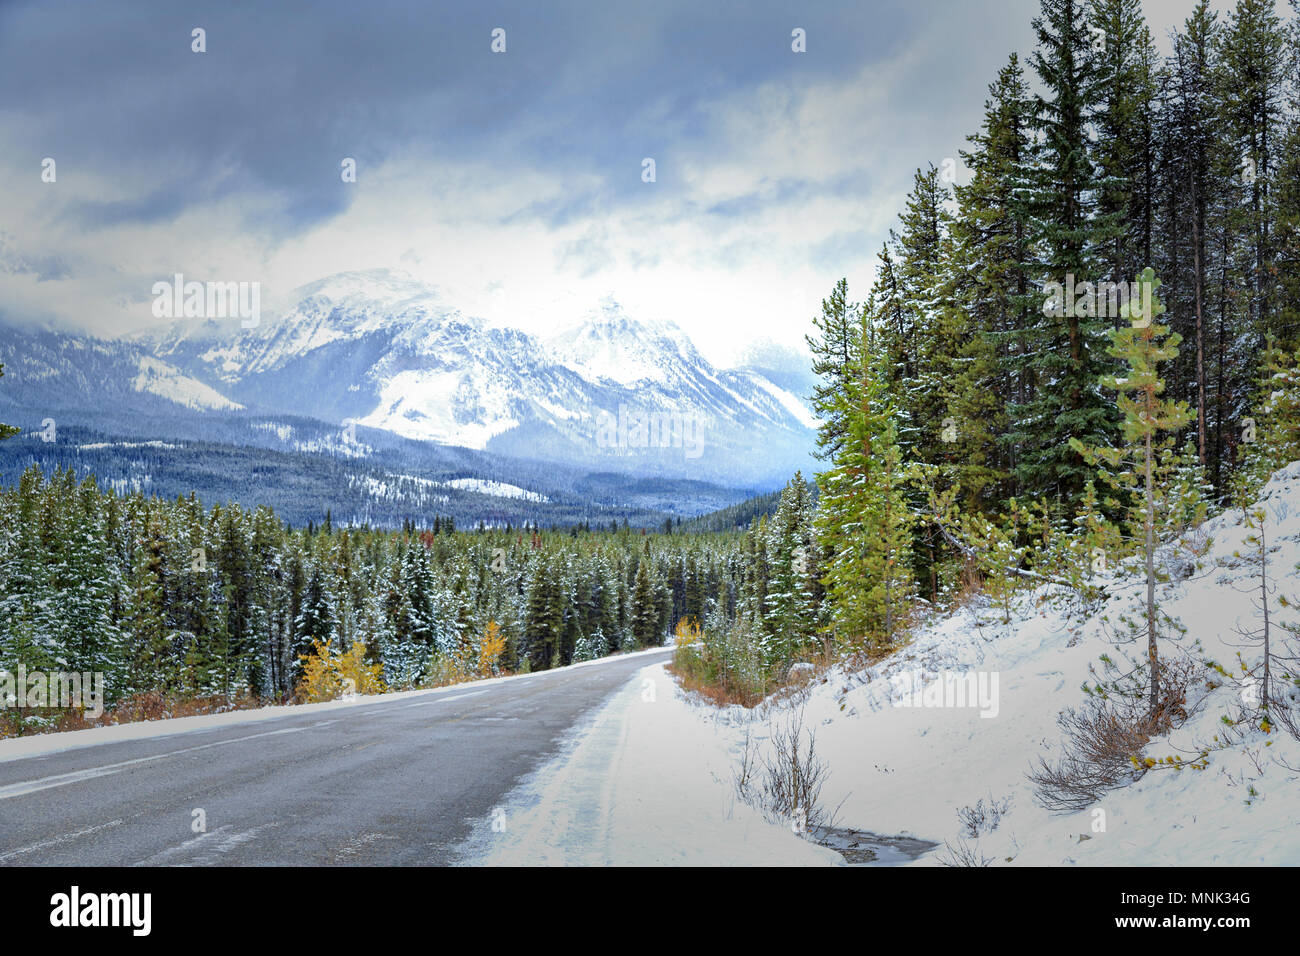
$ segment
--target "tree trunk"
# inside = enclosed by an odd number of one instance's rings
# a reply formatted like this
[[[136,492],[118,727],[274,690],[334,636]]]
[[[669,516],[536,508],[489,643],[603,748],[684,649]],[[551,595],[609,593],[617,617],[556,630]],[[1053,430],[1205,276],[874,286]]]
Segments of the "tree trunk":
[[[1149,701],[1152,723],[1158,718],[1159,702],[1158,657],[1156,621],[1154,553],[1155,548],[1153,471],[1152,464],[1152,439],[1149,432],[1145,438],[1145,485],[1146,489],[1145,554],[1148,643],[1148,657],[1150,672],[1150,682]],[[1149,411],[1154,401],[1154,393],[1149,391],[1147,405]]]
[[[1270,627],[1267,582],[1267,554],[1265,520],[1264,514],[1261,508],[1259,539],[1261,586],[1261,604],[1263,615],[1263,634],[1264,666],[1261,701],[1264,710],[1267,714],[1270,703]]]
[[[1197,176],[1194,169],[1192,177],[1194,281],[1195,293],[1196,347],[1198,457],[1202,467],[1206,466],[1207,440],[1205,407],[1206,397],[1204,357],[1204,331],[1203,298],[1204,276],[1202,241],[1204,215]]]

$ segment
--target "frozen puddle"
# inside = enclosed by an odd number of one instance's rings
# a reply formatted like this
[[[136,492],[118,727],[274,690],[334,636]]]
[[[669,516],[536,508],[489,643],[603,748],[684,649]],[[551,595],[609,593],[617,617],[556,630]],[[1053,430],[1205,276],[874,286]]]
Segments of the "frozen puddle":
[[[809,827],[809,833],[817,843],[835,851],[843,857],[846,864],[853,866],[891,866],[904,864],[913,861],[936,847],[936,843],[907,836],[886,836],[863,831],[832,827]]]

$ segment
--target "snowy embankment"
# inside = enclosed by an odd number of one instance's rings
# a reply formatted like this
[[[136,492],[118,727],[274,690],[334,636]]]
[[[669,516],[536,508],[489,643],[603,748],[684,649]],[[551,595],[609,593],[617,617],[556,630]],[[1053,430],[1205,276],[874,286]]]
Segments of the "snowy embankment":
[[[474,833],[461,852],[462,862],[477,865],[827,865],[839,862],[838,854],[797,837],[792,829],[768,824],[757,811],[736,800],[731,783],[735,735],[710,707],[687,701],[661,663],[645,667],[586,721],[564,750],[509,794],[491,820],[476,820]]]
[[[1051,599],[1052,587],[1021,594],[1006,625],[999,610],[976,603],[918,630],[905,649],[865,671],[830,670],[786,702],[720,711],[688,700],[660,664],[646,668],[594,716],[566,750],[511,795],[503,808],[504,832],[480,825],[465,855],[475,863],[818,864],[840,859],[737,800],[732,779],[747,731],[763,747],[793,709],[799,709],[830,772],[821,797],[837,826],[879,834],[908,834],[940,844],[912,865],[937,865],[963,847],[976,862],[992,865],[1300,865],[1300,759],[1300,745],[1283,731],[1223,723],[1242,717],[1242,670],[1259,662],[1261,650],[1238,633],[1257,626],[1257,580],[1234,552],[1247,553],[1241,511],[1231,511],[1203,525],[1210,546],[1185,577],[1158,588],[1159,602],[1187,631],[1161,638],[1164,658],[1197,662],[1187,696],[1188,720],[1168,735],[1152,740],[1141,755],[1160,761],[1176,755],[1189,765],[1208,750],[1204,770],[1159,764],[1078,813],[1052,813],[1040,806],[1027,775],[1041,756],[1054,763],[1062,751],[1058,714],[1087,700],[1082,688],[1103,654],[1120,661],[1142,655],[1142,647],[1115,643],[1119,614],[1143,595],[1140,582],[1112,584],[1108,601],[1088,618]],[[1277,604],[1278,595],[1300,599],[1300,468],[1299,461],[1275,476],[1260,497],[1268,513],[1271,575],[1279,587],[1271,600],[1275,643],[1286,636],[1277,625],[1297,617]],[[935,700],[906,692],[944,672],[979,679],[986,694],[975,706],[930,706]],[[987,821],[973,836],[957,813],[982,802],[1004,808],[993,829]]]
[[[1261,659],[1261,647],[1238,632],[1258,628],[1258,579],[1234,552],[1248,554],[1241,510],[1221,515],[1203,525],[1210,547],[1187,578],[1157,588],[1161,608],[1187,630],[1160,641],[1166,659],[1195,661],[1199,665],[1187,695],[1188,720],[1167,736],[1152,739],[1142,755],[1160,761],[1172,755],[1189,763],[1208,750],[1205,770],[1159,765],[1078,813],[1050,813],[1039,804],[1026,775],[1040,755],[1053,763],[1062,752],[1058,713],[1086,702],[1082,687],[1103,655],[1132,658],[1144,650],[1115,643],[1119,613],[1141,596],[1141,583],[1113,586],[1110,601],[1088,619],[1072,618],[1049,602],[1047,587],[1020,597],[1009,625],[993,609],[972,607],[921,631],[904,651],[864,673],[831,672],[809,697],[805,720],[817,730],[817,748],[832,766],[824,797],[832,807],[843,798],[840,825],[884,832],[912,832],[942,845],[917,864],[934,863],[949,856],[942,844],[969,846],[979,862],[1048,865],[1300,865],[1300,769],[1300,745],[1283,731],[1224,724],[1243,716],[1243,665],[1253,668]],[[1285,635],[1277,624],[1298,618],[1277,604],[1277,596],[1300,597],[1300,468],[1300,461],[1277,473],[1261,495],[1275,552],[1270,557],[1274,652]],[[996,708],[926,707],[899,691],[918,668],[931,680],[936,672],[979,673],[996,680]],[[972,837],[956,813],[981,801],[1009,806],[995,830]],[[1201,664],[1219,663],[1226,675]]]

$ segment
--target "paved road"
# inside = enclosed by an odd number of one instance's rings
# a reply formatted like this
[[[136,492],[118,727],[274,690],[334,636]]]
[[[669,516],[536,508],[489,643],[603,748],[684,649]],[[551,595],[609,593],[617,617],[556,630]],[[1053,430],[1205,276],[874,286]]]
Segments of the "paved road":
[[[456,862],[454,850],[517,782],[559,749],[574,724],[646,666],[667,659],[667,650],[477,687],[469,685],[426,694],[314,713],[293,713],[260,722],[114,743],[0,762],[0,865],[253,865],[440,864]],[[206,833],[191,831],[196,807],[206,812]]]

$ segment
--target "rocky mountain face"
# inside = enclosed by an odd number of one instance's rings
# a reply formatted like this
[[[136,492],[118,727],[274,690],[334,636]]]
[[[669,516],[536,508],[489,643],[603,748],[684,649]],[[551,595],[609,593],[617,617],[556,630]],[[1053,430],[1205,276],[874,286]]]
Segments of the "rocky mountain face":
[[[638,322],[609,300],[570,328],[548,338],[486,324],[443,301],[437,290],[398,272],[375,270],[334,275],[295,290],[291,307],[249,329],[236,320],[183,319],[124,340],[106,341],[66,333],[5,331],[6,376],[0,402],[33,414],[46,409],[94,426],[97,416],[141,414],[161,421],[182,416],[285,415],[533,461],[551,461],[628,475],[692,478],[739,487],[760,487],[783,481],[797,468],[808,469],[814,422],[804,403],[806,379],[795,356],[757,349],[755,363],[734,369],[716,369],[697,351],[686,334],[670,322]]]

